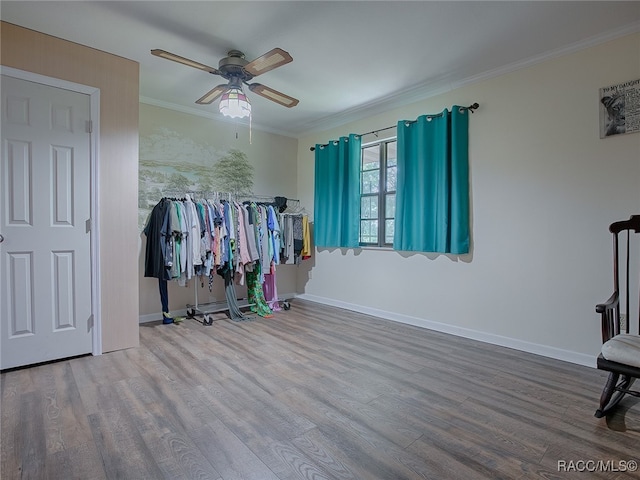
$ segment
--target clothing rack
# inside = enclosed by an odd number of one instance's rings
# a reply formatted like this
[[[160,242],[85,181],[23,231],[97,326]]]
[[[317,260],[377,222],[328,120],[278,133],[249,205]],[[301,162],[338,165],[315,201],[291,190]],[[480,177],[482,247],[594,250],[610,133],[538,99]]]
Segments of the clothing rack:
[[[194,304],[186,304],[186,313],[187,317],[198,321],[206,326],[212,325],[214,319],[209,315],[216,313],[228,311],[230,307],[228,300],[224,300],[209,302],[199,305],[198,302],[198,286],[196,281]],[[242,309],[251,307],[254,304],[249,302],[244,298],[238,298],[237,301],[238,308]],[[202,321],[198,320],[199,315],[203,318]],[[204,306],[205,310],[202,309]]]
[[[371,134],[375,134],[376,136],[379,132],[395,128],[397,128],[397,124],[392,126],[384,127],[379,129],[364,133],[360,134],[357,134],[357,136],[362,137]],[[466,109],[472,113],[479,108],[479,104],[476,102],[471,105],[467,107],[461,107],[460,106],[461,110]],[[437,114],[427,115],[427,117],[432,118],[436,118],[442,116],[442,112]],[[407,124],[415,123],[415,119],[414,121],[406,121]],[[310,151],[315,151],[315,146],[310,147]],[[326,146],[329,144],[323,144],[321,148]]]
[[[233,320],[247,320],[253,318],[253,315],[246,316],[240,310],[256,305],[249,302],[248,298],[237,298],[233,284],[233,271],[230,278],[224,277],[225,289],[226,300],[222,300],[199,304],[198,289],[203,280],[203,276],[195,275],[191,279],[194,283],[194,304],[186,304],[187,318],[191,318],[205,325],[212,325],[214,320],[211,314],[228,310]],[[205,191],[191,191],[163,190],[163,198],[179,201],[186,200],[188,195],[192,201],[197,202],[200,198],[215,201],[226,201],[239,204],[249,202],[258,204],[285,207],[284,214],[293,203],[295,210],[299,209],[300,200],[291,198],[248,194],[236,194],[229,192]],[[288,311],[289,304],[287,299],[282,299],[284,307]],[[202,321],[197,318],[202,316]],[[278,297],[277,302],[282,300]],[[280,198],[280,202],[275,201]]]
[[[169,189],[162,191],[164,197],[180,197],[184,198],[187,194],[193,199],[199,198],[210,199],[215,199],[231,201],[237,201],[241,203],[245,201],[266,204],[274,204],[276,196],[257,195],[217,191],[195,191],[173,190]],[[287,197],[281,197],[286,199],[287,203],[290,202],[300,203],[300,200]]]

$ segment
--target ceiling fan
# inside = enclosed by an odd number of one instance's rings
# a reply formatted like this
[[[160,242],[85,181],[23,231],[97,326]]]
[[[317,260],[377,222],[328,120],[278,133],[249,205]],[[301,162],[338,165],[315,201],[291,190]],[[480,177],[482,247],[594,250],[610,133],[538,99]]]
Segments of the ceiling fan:
[[[217,69],[212,67],[160,49],[150,50],[153,55],[199,69],[212,74],[221,76],[229,82],[218,85],[194,102],[203,105],[210,104],[222,95],[223,99],[235,95],[235,99],[239,95],[245,99],[250,113],[250,105],[243,92],[242,85],[247,85],[250,91],[267,99],[289,108],[296,106],[299,100],[259,83],[248,83],[255,77],[291,62],[293,59],[289,53],[279,48],[275,48],[250,62],[245,59],[244,53],[238,50],[230,50],[227,57],[221,59]],[[224,113],[223,108],[221,104],[221,112]]]

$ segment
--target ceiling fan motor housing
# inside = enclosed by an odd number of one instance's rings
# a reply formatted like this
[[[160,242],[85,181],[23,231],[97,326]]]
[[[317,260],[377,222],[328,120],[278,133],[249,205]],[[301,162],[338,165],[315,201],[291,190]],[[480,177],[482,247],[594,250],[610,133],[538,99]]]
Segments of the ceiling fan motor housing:
[[[254,76],[244,70],[244,66],[250,63],[244,58],[244,54],[238,50],[230,50],[227,57],[220,60],[218,69],[222,77],[229,80],[233,78],[238,78],[242,83],[251,80]]]

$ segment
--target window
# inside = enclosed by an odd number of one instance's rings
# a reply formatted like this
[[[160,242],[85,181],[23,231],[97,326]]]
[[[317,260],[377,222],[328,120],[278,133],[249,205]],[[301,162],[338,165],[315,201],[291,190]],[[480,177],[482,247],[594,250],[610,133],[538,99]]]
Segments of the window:
[[[393,244],[397,170],[396,139],[390,139],[364,145],[361,150],[361,182],[360,227],[360,245],[388,246]]]

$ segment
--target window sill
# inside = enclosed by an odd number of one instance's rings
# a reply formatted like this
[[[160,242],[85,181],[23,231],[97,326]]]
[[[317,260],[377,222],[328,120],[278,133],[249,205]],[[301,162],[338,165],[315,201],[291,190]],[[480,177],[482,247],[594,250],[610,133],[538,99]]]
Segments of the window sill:
[[[357,247],[363,250],[382,251],[394,251],[393,247],[389,246],[379,247],[380,246],[367,245],[364,245]]]

